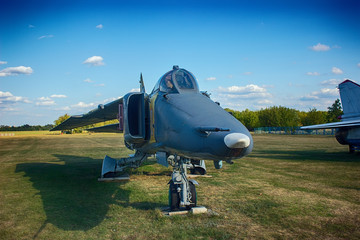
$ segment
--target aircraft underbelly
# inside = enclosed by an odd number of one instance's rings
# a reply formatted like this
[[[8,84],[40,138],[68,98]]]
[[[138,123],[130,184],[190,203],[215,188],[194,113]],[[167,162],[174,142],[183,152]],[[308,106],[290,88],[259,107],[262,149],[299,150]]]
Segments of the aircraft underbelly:
[[[353,129],[349,129],[347,139],[348,142],[353,145],[360,145],[360,128],[351,128]]]
[[[360,128],[358,127],[356,128],[341,128],[337,130],[336,134],[336,138],[339,143],[345,145],[353,145],[360,146]]]

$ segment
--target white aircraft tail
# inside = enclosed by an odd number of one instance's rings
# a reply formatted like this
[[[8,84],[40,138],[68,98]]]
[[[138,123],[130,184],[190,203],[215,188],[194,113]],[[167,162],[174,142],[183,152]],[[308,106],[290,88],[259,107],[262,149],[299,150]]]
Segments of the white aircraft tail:
[[[355,83],[354,82],[349,80],[346,80],[340,84],[339,85],[340,94],[344,115],[342,115],[342,120],[349,120],[356,117],[360,117],[360,85]]]

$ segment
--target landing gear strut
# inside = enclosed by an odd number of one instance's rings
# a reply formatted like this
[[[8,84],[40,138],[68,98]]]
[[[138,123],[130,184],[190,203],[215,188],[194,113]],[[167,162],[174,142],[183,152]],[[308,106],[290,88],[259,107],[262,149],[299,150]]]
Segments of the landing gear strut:
[[[187,165],[191,164],[190,160],[182,157],[177,156],[173,158],[172,164],[173,168],[172,178],[169,183],[169,205],[171,211],[176,210],[180,210],[181,207],[185,207],[187,209],[191,209],[192,207],[196,207],[197,203],[197,195],[195,185],[199,184],[194,180],[188,180],[187,175]]]

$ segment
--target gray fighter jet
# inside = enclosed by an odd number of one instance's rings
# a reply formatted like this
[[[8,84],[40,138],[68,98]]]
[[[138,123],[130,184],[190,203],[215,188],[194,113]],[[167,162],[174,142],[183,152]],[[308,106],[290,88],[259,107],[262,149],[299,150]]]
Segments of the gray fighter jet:
[[[335,137],[339,143],[345,145],[349,145],[349,152],[352,153],[356,150],[360,150],[360,86],[352,81],[346,80],[339,84],[340,95],[344,113],[341,117],[341,121],[332,123],[322,124],[317,125],[305,126],[300,129],[304,130],[327,129],[336,128]]]
[[[212,160],[217,169],[221,168],[223,160],[229,163],[233,160],[246,156],[252,151],[253,145],[252,137],[244,125],[227,112],[216,103],[212,101],[207,93],[200,92],[197,82],[193,74],[175,65],[172,70],[164,74],[159,80],[150,94],[146,94],[142,74],[140,78],[140,92],[132,92],[119,99],[104,105],[99,105],[98,108],[83,115],[73,116],[51,130],[67,130],[115,119],[119,119],[119,124],[113,124],[87,130],[97,132],[110,132],[123,133],[125,146],[136,152],[132,155],[118,160],[105,156],[103,163],[101,175],[102,179],[110,178],[112,179],[127,168],[138,168],[150,155],[155,155],[159,164],[173,167],[172,177],[169,183],[169,203],[172,210],[183,208],[189,209],[197,205],[197,196],[195,187],[196,181],[188,178],[187,169],[204,174],[206,170],[204,160]]]

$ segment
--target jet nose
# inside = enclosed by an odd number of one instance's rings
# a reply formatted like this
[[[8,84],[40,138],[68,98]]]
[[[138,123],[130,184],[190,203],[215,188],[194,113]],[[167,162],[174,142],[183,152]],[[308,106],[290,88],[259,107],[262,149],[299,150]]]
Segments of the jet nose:
[[[229,133],[231,134],[227,134],[224,138],[224,141],[226,146],[231,149],[243,148],[247,148],[250,144],[251,142],[250,138],[246,135],[241,133]]]

